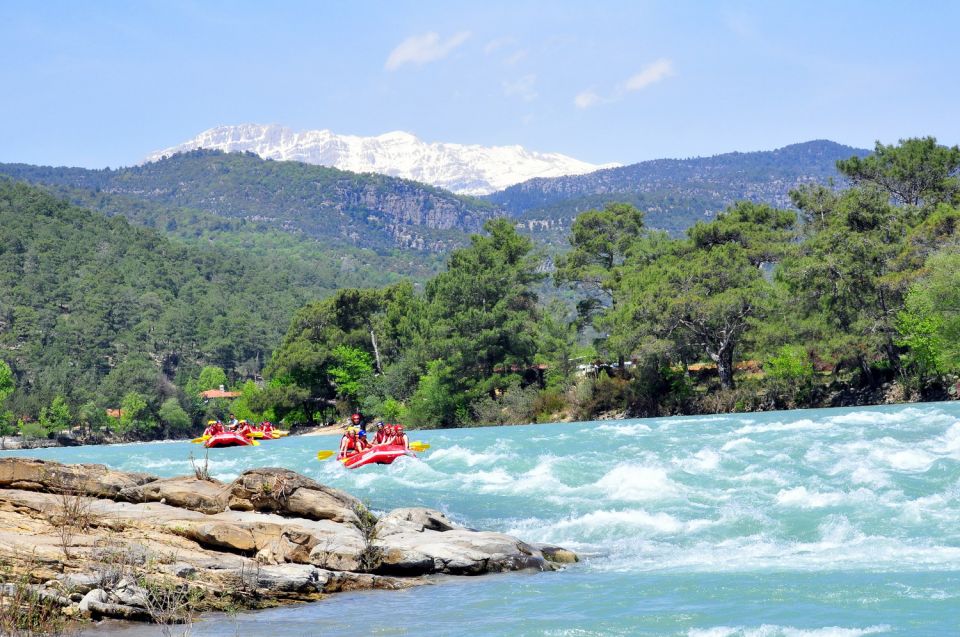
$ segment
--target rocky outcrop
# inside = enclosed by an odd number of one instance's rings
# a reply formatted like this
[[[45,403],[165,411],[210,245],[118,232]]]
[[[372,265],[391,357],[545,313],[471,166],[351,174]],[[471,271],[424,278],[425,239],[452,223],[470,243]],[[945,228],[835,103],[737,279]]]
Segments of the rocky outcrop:
[[[506,534],[465,529],[437,511],[418,508],[397,509],[377,519],[353,496],[282,468],[248,470],[230,484],[187,477],[166,479],[113,471],[101,465],[69,465],[22,458],[0,459],[0,560],[11,565],[21,585],[28,585],[75,616],[168,621],[166,614],[225,607],[255,608],[284,602],[313,600],[334,592],[374,588],[393,589],[418,585],[427,574],[470,575],[521,569],[552,570],[577,558],[564,549],[527,543]]]

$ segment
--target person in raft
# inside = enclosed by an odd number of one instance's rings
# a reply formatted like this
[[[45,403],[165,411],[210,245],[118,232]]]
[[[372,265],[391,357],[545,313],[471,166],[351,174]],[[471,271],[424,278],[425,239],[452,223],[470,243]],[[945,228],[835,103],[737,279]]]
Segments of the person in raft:
[[[237,428],[237,433],[242,436],[247,437],[251,437],[254,430],[250,423],[245,420],[241,420]]]
[[[367,439],[366,431],[360,430],[357,435],[357,446],[359,451],[364,451],[372,447],[370,443]]]
[[[359,431],[366,432],[367,426],[366,420],[361,413],[358,412],[351,415],[351,425]]]
[[[374,439],[372,444],[378,445],[387,443],[390,437],[389,434],[388,426],[383,423],[383,421],[379,421],[377,424],[377,431]]]
[[[213,420],[208,420],[208,426],[205,430],[203,435],[211,436],[219,434],[223,432],[223,426],[221,422]]]
[[[229,428],[232,429],[236,429],[239,424],[239,422],[235,416],[232,412],[229,416]]]
[[[409,449],[409,441],[407,435],[404,433],[403,426],[398,424],[393,427],[393,438],[392,443],[398,445],[402,445],[404,449]]]
[[[337,458],[342,459],[358,453],[360,450],[357,432],[353,427],[349,427],[346,431],[341,439]]]

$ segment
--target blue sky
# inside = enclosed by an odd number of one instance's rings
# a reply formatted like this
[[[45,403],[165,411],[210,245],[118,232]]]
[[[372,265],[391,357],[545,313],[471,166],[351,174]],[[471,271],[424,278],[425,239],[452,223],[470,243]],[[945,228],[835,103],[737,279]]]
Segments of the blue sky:
[[[0,161],[98,167],[134,164],[151,150],[173,145],[215,125],[254,122],[365,135],[404,129],[426,140],[495,145],[519,144],[531,149],[562,152],[591,162],[622,162],[774,148],[821,137],[860,147],[928,133],[951,145],[960,142],[960,85],[958,81],[960,2],[602,2],[276,2],[43,2],[6,0],[0,4]]]

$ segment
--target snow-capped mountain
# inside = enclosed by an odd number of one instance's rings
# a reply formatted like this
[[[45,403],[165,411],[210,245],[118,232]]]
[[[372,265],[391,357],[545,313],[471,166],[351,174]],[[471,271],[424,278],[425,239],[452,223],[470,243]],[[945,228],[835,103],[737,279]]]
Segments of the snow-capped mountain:
[[[488,194],[535,177],[552,177],[583,174],[618,164],[595,165],[560,154],[529,151],[520,146],[487,146],[424,142],[411,134],[397,131],[373,137],[339,135],[328,130],[295,131],[278,125],[243,124],[210,129],[179,145],[152,153],[146,157],[145,162],[155,161],[175,153],[202,148],[231,152],[250,151],[265,159],[290,160],[322,165],[355,172],[372,172],[419,181],[463,194],[478,195]]]

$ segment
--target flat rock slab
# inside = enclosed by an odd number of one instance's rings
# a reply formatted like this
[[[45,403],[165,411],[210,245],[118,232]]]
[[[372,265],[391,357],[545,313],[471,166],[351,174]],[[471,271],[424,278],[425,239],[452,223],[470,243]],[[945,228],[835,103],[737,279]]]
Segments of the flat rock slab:
[[[23,458],[0,458],[0,559],[47,582],[41,594],[70,605],[69,613],[98,617],[149,620],[150,585],[192,588],[202,593],[199,609],[215,608],[215,600],[227,598],[244,607],[294,600],[313,600],[330,593],[373,588],[394,589],[418,585],[426,575],[474,575],[520,569],[553,570],[578,558],[561,547],[530,544],[506,534],[465,529],[434,509],[400,508],[376,520],[355,497],[285,469],[267,468],[247,471],[231,483],[187,477],[160,479],[144,474],[113,471],[102,465],[70,465]],[[66,516],[64,508],[83,513]]]

